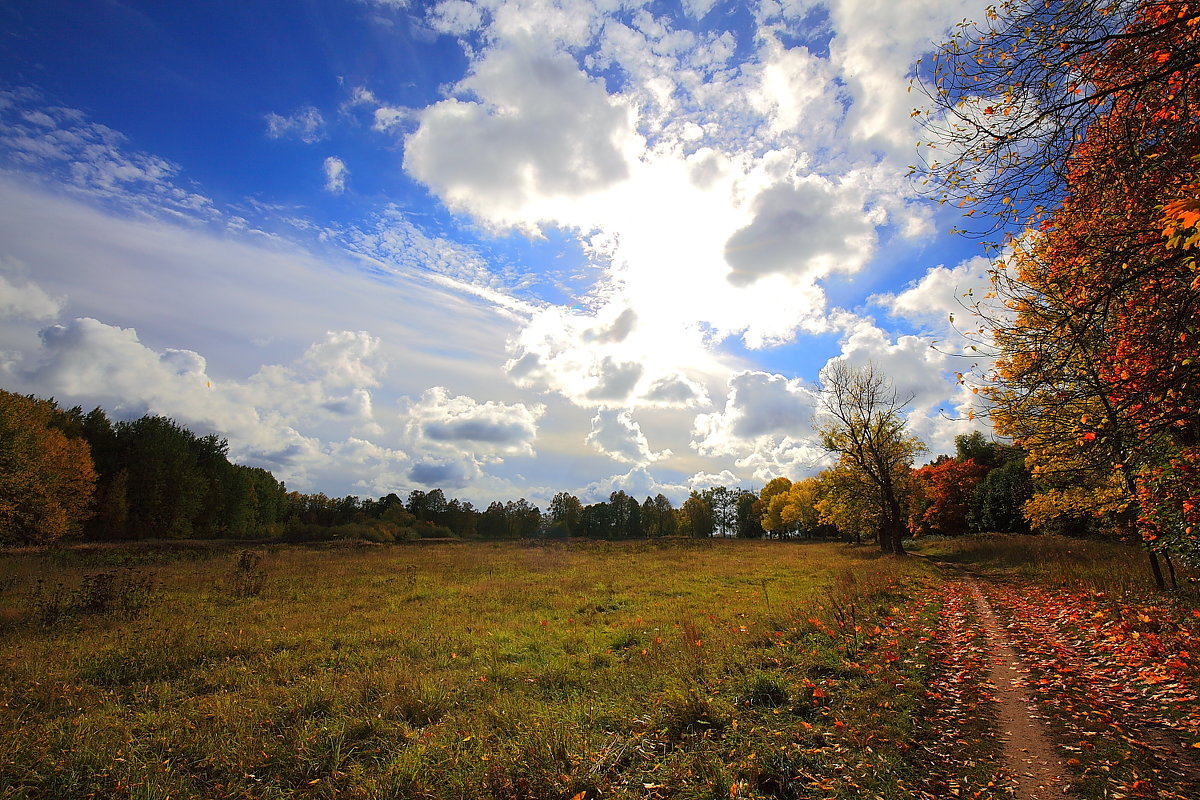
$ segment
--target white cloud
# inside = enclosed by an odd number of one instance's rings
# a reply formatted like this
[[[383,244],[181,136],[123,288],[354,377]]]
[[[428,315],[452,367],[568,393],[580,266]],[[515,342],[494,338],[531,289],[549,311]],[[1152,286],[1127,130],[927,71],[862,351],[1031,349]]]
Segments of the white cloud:
[[[826,4],[836,34],[830,43],[830,61],[844,83],[851,102],[845,129],[857,146],[880,149],[905,159],[917,138],[915,125],[909,116],[912,103],[907,91],[909,72],[916,59],[946,37],[953,26],[963,19],[979,19],[986,4],[972,0],[930,0],[920,3],[896,3],[889,0],[838,0]],[[801,3],[790,11],[802,13],[819,4]]]
[[[453,209],[471,213],[487,224],[531,228],[537,221],[553,219],[553,203],[563,198],[599,191],[629,176],[625,147],[631,135],[629,110],[608,96],[603,86],[579,70],[572,57],[531,46],[527,48],[495,48],[474,66],[472,74],[457,85],[455,97],[426,108],[419,113],[420,127],[406,139],[404,167],[410,174],[430,187]]]
[[[291,482],[330,477],[375,491],[409,485],[471,487],[473,492],[527,492],[518,470],[554,471],[532,463],[549,437],[561,459],[587,435],[589,467],[607,455],[637,466],[591,486],[661,487],[644,467],[693,477],[691,485],[801,473],[820,461],[804,416],[812,391],[804,382],[754,367],[757,350],[837,331],[848,359],[880,358],[922,393],[915,423],[936,429],[936,409],[962,400],[944,383],[951,365],[922,349],[922,341],[828,307],[825,284],[839,303],[855,306],[851,277],[877,290],[872,268],[895,269],[888,245],[929,234],[932,216],[918,207],[903,174],[913,133],[902,75],[915,55],[969,4],[937,0],[913,6],[870,0],[762,3],[757,29],[726,22],[712,0],[684,0],[684,13],[702,25],[654,13],[660,7],[574,0],[452,0],[426,5],[376,0],[404,12],[417,36],[458,35],[469,68],[427,109],[409,109],[392,101],[419,96],[383,83],[349,89],[338,122],[379,147],[395,148],[405,132],[403,168],[452,209],[487,229],[579,238],[589,263],[562,282],[543,280],[572,295],[544,294],[518,257],[504,266],[482,244],[466,247],[426,225],[419,205],[381,209],[365,220],[324,230],[289,210],[221,216],[206,198],[183,189],[178,165],[127,149],[119,134],[69,111],[0,105],[0,144],[11,163],[54,169],[78,193],[185,219],[225,221],[240,241],[220,241],[153,222],[140,226],[67,209],[52,227],[74,233],[60,242],[42,233],[49,261],[16,249],[12,254],[55,273],[40,298],[31,284],[0,276],[0,308],[25,306],[45,320],[71,317],[38,353],[14,356],[15,329],[0,329],[7,369],[32,383],[70,382],[73,358],[89,386],[101,379],[81,361],[89,354],[110,366],[123,387],[141,381],[140,403],[226,424],[241,451],[281,469]],[[929,310],[943,303],[960,267],[932,272],[905,291],[877,298],[897,322],[936,327]],[[313,143],[326,137],[329,125],[315,106],[265,117],[269,137]],[[274,233],[282,216],[321,242],[307,252]],[[327,191],[346,190],[346,164],[334,156],[323,163]],[[0,232],[39,222],[21,208]],[[240,420],[222,405],[227,395],[252,409]],[[173,338],[180,318],[194,321],[189,339]],[[829,28],[812,34],[806,25],[828,14]],[[0,182],[3,197],[20,199],[22,191]],[[830,354],[815,348],[804,356],[817,364]],[[201,377],[206,390],[187,395]]]
[[[508,404],[492,401],[481,403],[467,396],[453,396],[443,387],[434,387],[425,391],[418,401],[409,403],[399,411],[413,440],[438,449],[467,453],[481,459],[510,455],[534,455],[533,444],[537,431],[537,422],[546,409],[542,404]]]
[[[855,272],[861,269],[873,253],[876,239],[874,224],[862,209],[862,200],[821,179],[811,179],[794,185],[780,184],[765,190],[754,201],[754,221],[733,234],[725,245],[725,257],[732,270],[729,277],[735,285],[746,285],[764,274],[777,273],[786,274],[798,280],[822,278],[835,271]]]
[[[343,160],[335,156],[331,156],[324,159],[323,167],[326,180],[324,189],[334,194],[341,194],[345,191],[347,178],[349,174],[349,170]]]
[[[58,317],[65,302],[64,298],[52,296],[34,282],[25,277],[27,270],[24,264],[17,260],[0,257],[0,317],[38,321],[52,320]]]
[[[323,140],[327,136],[325,120],[319,110],[312,106],[306,106],[288,115],[284,116],[273,112],[265,116],[268,137],[272,139],[294,139],[310,144]]]
[[[670,451],[654,452],[640,426],[632,417],[631,412],[603,409],[598,411],[592,422],[592,428],[586,440],[600,452],[619,461],[640,464],[647,464],[670,456]]]
[[[932,267],[920,279],[895,294],[882,295],[872,298],[891,313],[903,318],[941,330],[946,329],[951,314],[961,318],[971,313],[974,303],[985,300],[991,285],[988,277],[992,262],[989,258],[977,257],[968,259],[952,269],[940,265]]]
[[[934,346],[930,337],[913,335],[891,336],[866,318],[850,326],[842,345],[842,355],[838,357],[856,368],[872,364],[888,377],[901,400],[910,400],[908,418],[910,430],[928,445],[932,453],[953,453],[953,436],[984,426],[970,419],[970,412],[980,410],[980,399],[966,386],[957,385],[952,373],[969,368],[970,360],[953,356]]]
[[[643,464],[633,467],[628,473],[614,475],[589,484],[581,489],[577,495],[584,504],[588,504],[607,501],[613,492],[622,491],[640,501],[661,494],[669,498],[677,508],[689,495],[690,487],[685,484],[676,484],[660,482]]]
[[[797,477],[803,472],[810,472],[824,460],[824,454],[816,440],[812,427],[813,413],[817,403],[817,394],[801,380],[759,371],[745,371],[730,377],[727,400],[723,411],[697,415],[693,427],[693,447],[702,455],[713,457],[735,457],[735,465],[753,475],[756,480],[763,482],[780,475]]]
[[[45,105],[40,94],[31,90],[0,91],[0,150],[27,181],[42,184],[148,216],[206,222],[220,217],[210,199],[174,183],[180,171],[179,166],[158,156],[129,149],[124,135],[104,125],[89,122],[79,110]]]
[[[481,26],[483,18],[482,12],[478,6],[465,0],[444,0],[435,5],[429,16],[430,21],[434,28],[440,32],[452,35],[461,36],[473,32]]]
[[[766,118],[769,131],[777,136],[800,131],[807,141],[831,143],[845,113],[841,101],[845,94],[837,85],[837,74],[828,60],[814,55],[803,45],[785,49],[775,37],[768,37],[761,52],[762,63],[757,77],[758,85],[749,94],[750,103]]]

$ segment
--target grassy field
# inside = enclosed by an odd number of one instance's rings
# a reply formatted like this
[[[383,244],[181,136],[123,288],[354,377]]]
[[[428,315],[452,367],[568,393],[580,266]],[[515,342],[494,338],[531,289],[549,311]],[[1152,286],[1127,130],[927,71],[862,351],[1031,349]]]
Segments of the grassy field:
[[[992,747],[984,740],[931,771],[928,752],[947,731],[932,722],[933,686],[949,685],[943,569],[925,559],[896,560],[839,544],[679,541],[534,545],[470,543],[334,549],[152,550],[0,555],[0,798],[323,798],[892,798],[932,795],[960,780],[988,783]],[[1130,560],[1119,554],[1092,560],[1097,581]],[[968,730],[987,709],[983,695],[961,711]],[[940,559],[955,559],[955,547],[934,543],[926,548]]]

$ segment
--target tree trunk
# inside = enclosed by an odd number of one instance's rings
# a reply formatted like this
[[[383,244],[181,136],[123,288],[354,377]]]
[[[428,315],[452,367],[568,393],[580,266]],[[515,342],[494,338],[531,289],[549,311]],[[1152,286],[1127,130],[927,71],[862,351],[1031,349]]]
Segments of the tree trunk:
[[[1163,557],[1166,563],[1170,580],[1170,587],[1173,591],[1178,590],[1178,586],[1176,574],[1172,559],[1171,558],[1168,551],[1164,550]]]
[[[1153,549],[1147,546],[1147,551],[1149,558],[1150,566],[1156,587],[1161,590],[1166,588],[1164,579],[1157,556]]]

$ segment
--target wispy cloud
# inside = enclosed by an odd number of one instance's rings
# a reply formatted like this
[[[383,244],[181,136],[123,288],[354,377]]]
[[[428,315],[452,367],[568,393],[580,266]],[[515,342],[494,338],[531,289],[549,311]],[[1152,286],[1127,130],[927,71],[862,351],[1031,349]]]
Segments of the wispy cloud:
[[[327,136],[325,120],[319,110],[312,106],[306,106],[288,115],[282,115],[272,112],[265,116],[268,137],[274,139],[294,139],[310,144],[323,140]]]

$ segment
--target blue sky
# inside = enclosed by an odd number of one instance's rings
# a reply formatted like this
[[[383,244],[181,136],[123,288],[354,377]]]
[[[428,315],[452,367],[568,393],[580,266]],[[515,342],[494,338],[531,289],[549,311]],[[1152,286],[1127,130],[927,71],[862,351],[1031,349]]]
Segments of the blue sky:
[[[961,218],[923,198],[905,174],[918,155],[908,82],[914,61],[961,19],[980,16],[982,3],[871,0],[647,3],[589,0],[403,2],[399,0],[221,1],[202,3],[18,0],[0,8],[0,264],[0,386],[129,417],[149,412],[228,438],[233,459],[269,469],[295,490],[369,496],[436,487],[479,505],[523,496],[543,506],[562,489],[591,502],[619,489],[682,500],[690,489],[719,484],[758,488],[777,474],[799,479],[828,463],[811,433],[821,368],[832,359],[878,363],[913,400],[910,424],[935,453],[949,451],[972,399],[952,378],[965,364],[946,321],[962,291],[983,285],[986,262],[978,243],[948,235]]]

